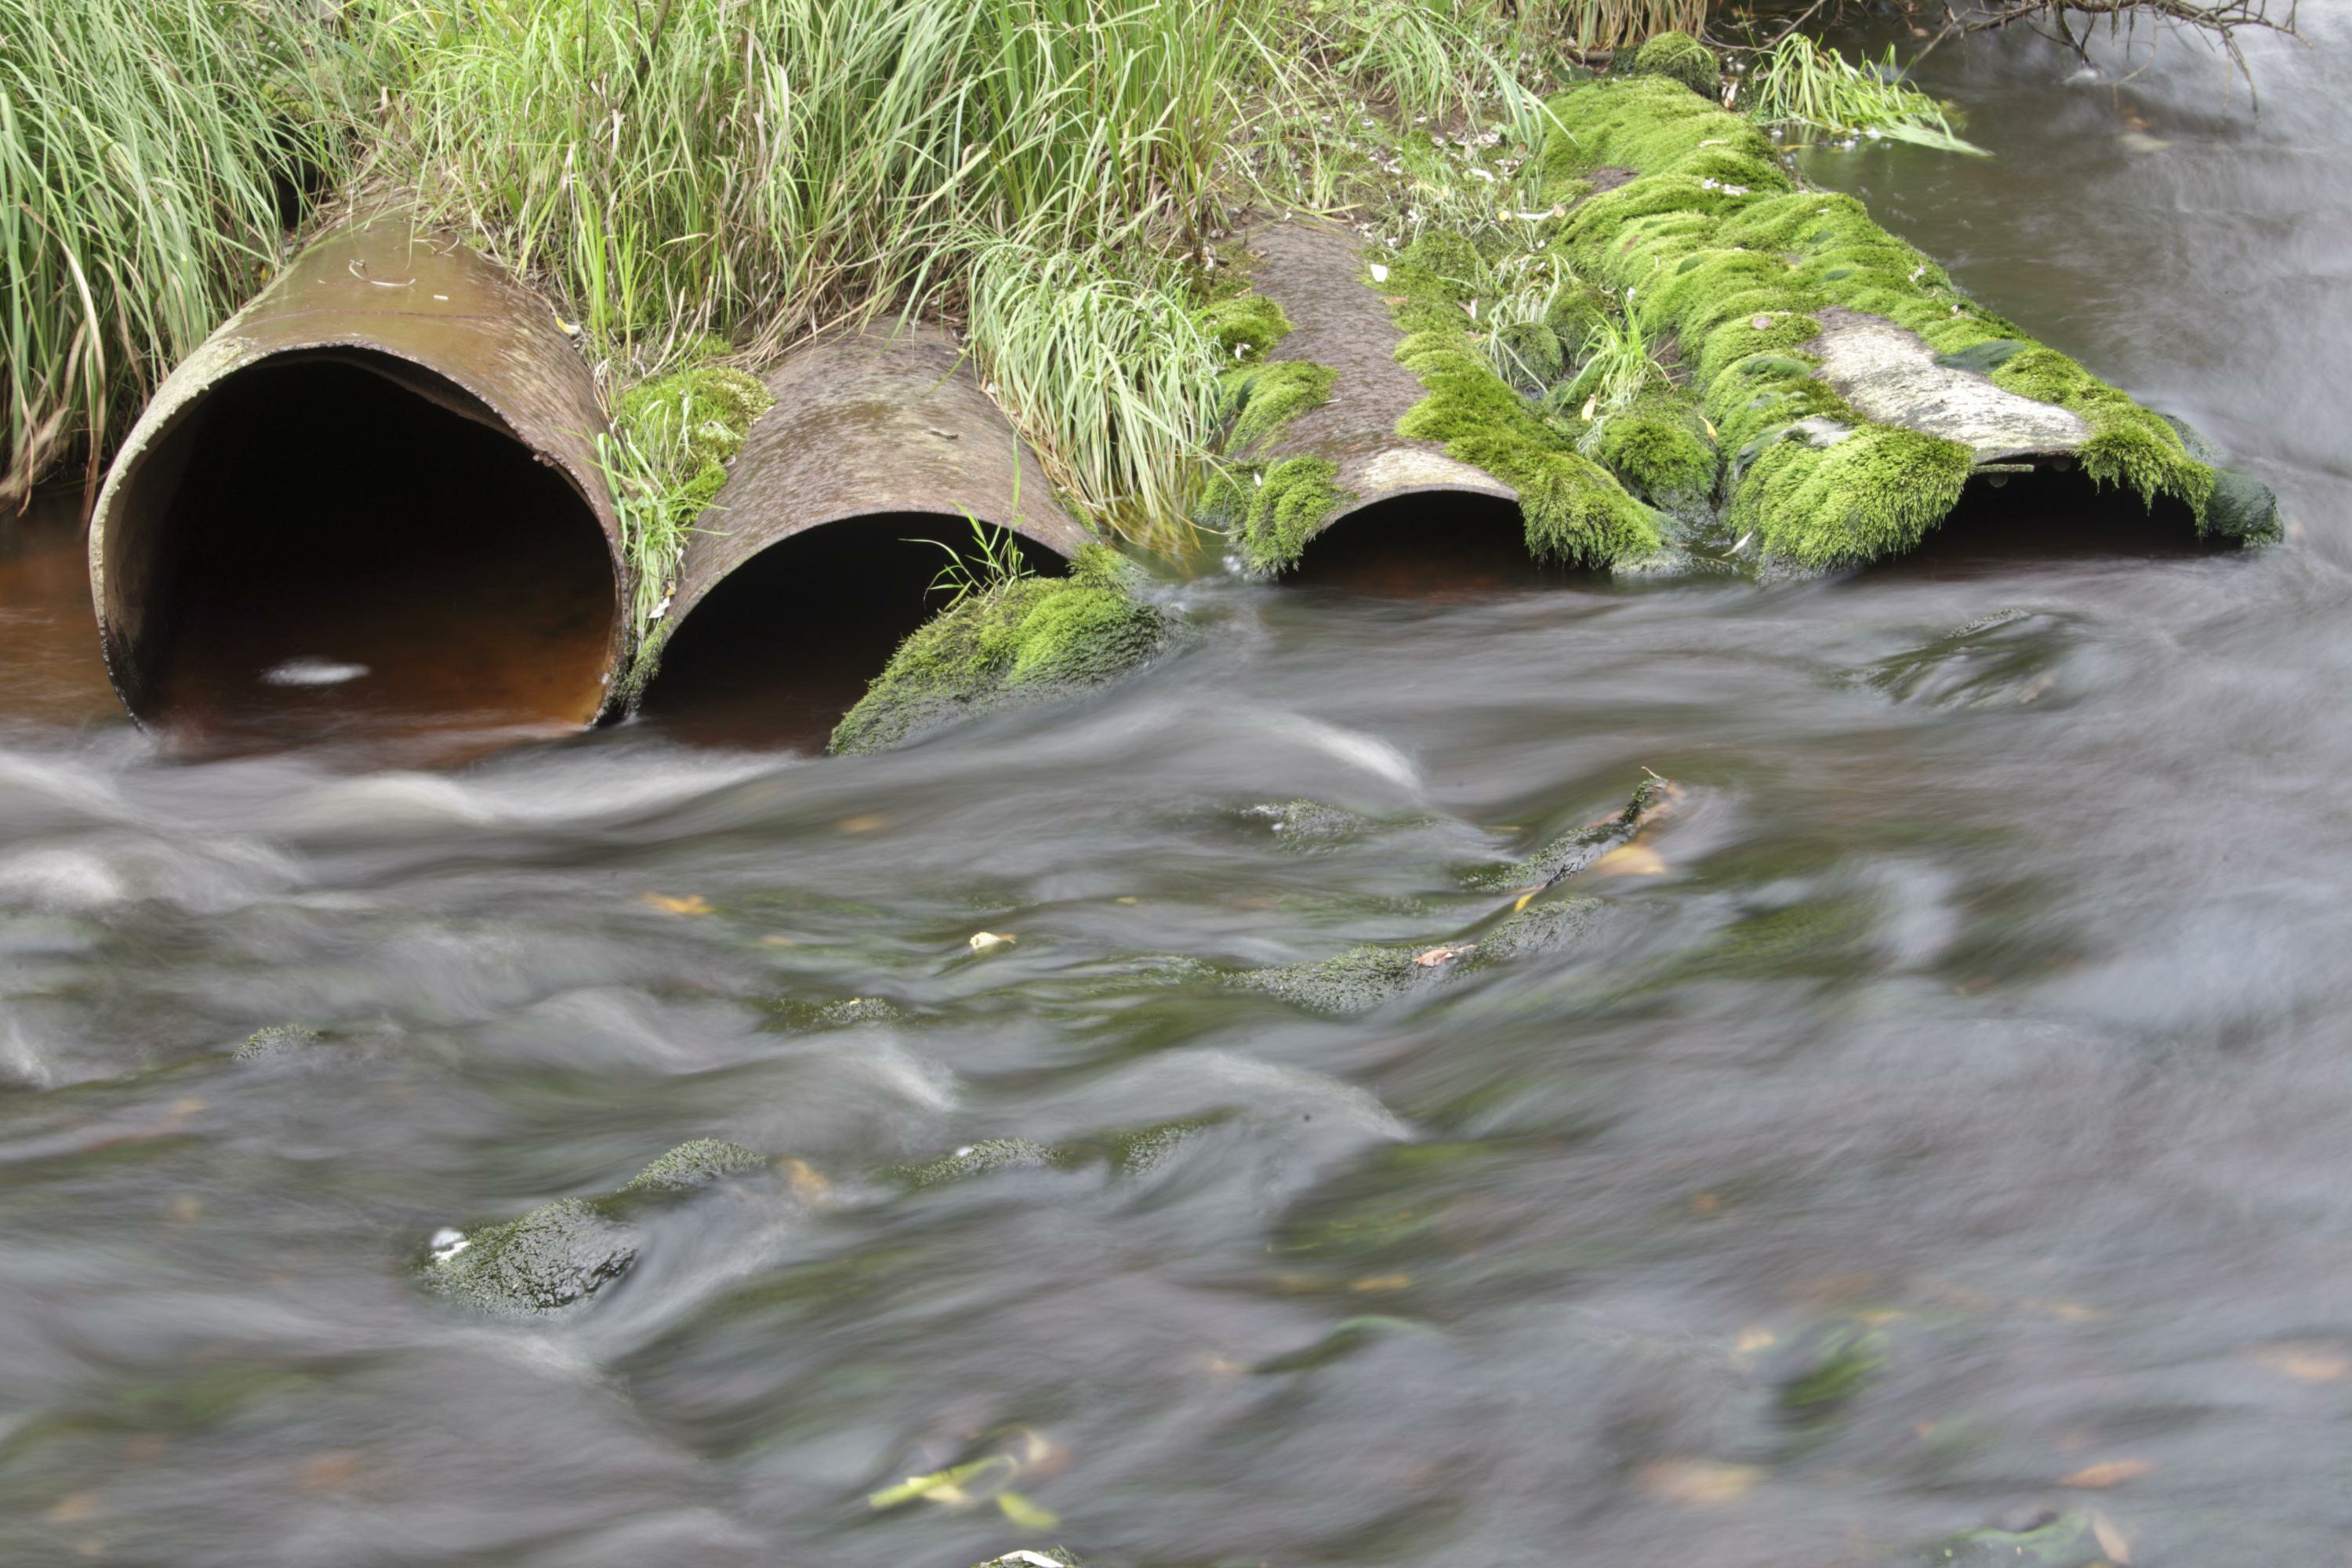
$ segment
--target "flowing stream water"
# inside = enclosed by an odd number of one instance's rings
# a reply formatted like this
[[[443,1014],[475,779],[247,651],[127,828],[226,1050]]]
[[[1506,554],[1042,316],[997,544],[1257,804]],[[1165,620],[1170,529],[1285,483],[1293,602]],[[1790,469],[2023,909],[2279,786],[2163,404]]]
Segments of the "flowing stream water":
[[[2352,1030],[2351,723],[2351,348],[2352,26],[2307,5],[2315,49],[2259,48],[2260,118],[2202,53],[2170,46],[2134,81],[2074,82],[2059,52],[2023,37],[1941,49],[1925,70],[1997,160],[1882,148],[1805,154],[1810,177],[1855,193],[2000,312],[2219,437],[2281,491],[2293,537],[2268,552],[1945,546],[1887,570],[1776,586],[1480,582],[1420,595],[1199,578],[1170,593],[1204,635],[1099,699],[981,721],[866,761],[689,744],[647,723],[421,768],[317,743],[194,762],[122,723],[98,669],[75,537],[51,517],[0,529],[0,1563],[932,1565],[1063,1543],[1102,1563],[1866,1565],[1957,1530],[2076,1511],[2141,1567],[2343,1563],[2352,1523]],[[626,1276],[559,1319],[488,1322],[418,1289],[412,1276],[435,1232],[613,1187],[665,1148],[699,1135],[743,1142],[778,1163],[666,1212]],[[1620,806],[1649,769],[1684,792],[1636,846],[1533,905],[1596,900],[1566,946],[1494,963],[1436,965],[1382,1006],[1339,1016],[1227,982],[1231,971],[1478,932],[1515,899],[1465,879]],[[1061,1142],[1208,1117],[1139,1170],[1026,1168],[911,1191],[885,1172],[1001,1137]],[[326,1031],[315,1048],[240,1062],[248,1032],[291,1021]],[[979,1462],[961,1487],[890,1508],[868,1500],[904,1478]]]

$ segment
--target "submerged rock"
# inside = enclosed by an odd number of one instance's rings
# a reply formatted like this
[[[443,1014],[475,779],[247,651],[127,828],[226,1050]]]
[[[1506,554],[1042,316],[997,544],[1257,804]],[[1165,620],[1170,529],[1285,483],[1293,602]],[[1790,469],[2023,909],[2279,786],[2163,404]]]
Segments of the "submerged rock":
[[[1886,1568],[2096,1568],[2112,1561],[2099,1540],[2095,1522],[2084,1513],[2053,1515],[2026,1530],[1991,1528],[1974,1530],[1913,1547],[1887,1561]]]
[[[763,1156],[740,1145],[712,1139],[698,1139],[684,1143],[658,1157],[619,1190],[624,1193],[650,1192],[671,1193],[688,1191],[705,1186],[726,1175],[763,1168],[767,1163]]]
[[[567,1197],[541,1205],[515,1219],[464,1231],[446,1229],[435,1236],[420,1277],[426,1288],[487,1315],[509,1317],[561,1310],[585,1300],[624,1275],[637,1255],[640,1232],[622,1215],[631,1197],[676,1194],[709,1185],[725,1176],[765,1166],[765,1158],[739,1145],[701,1138],[677,1146],[652,1162],[616,1192],[601,1198]]]
[[[1021,577],[972,593],[908,637],[832,734],[829,749],[839,755],[886,750],[926,730],[963,716],[1099,686],[1136,668],[1161,651],[1171,630],[1165,616],[1136,596],[1136,570],[1106,546],[1081,548],[1066,578]]]
[[[1118,1176],[1148,1175],[1197,1134],[1227,1119],[1229,1112],[1217,1112],[1097,1133],[1050,1145],[1024,1138],[985,1139],[925,1163],[895,1167],[883,1173],[915,1191],[1007,1170],[1042,1170],[1076,1171],[1099,1165]]]
[[[443,1232],[424,1273],[430,1287],[486,1314],[503,1315],[560,1309],[583,1300],[621,1276],[636,1256],[636,1234],[634,1228],[611,1219],[589,1199],[572,1197],[550,1203],[514,1220],[455,1236]]]
[[[1559,837],[1520,861],[1473,870],[1465,876],[1465,884],[1476,890],[1497,891],[1550,885],[1580,872],[1669,809],[1681,792],[1667,780],[1647,779],[1636,788],[1622,811]]]
[[[286,1024],[268,1026],[251,1033],[234,1051],[234,1059],[242,1062],[273,1059],[304,1052],[322,1042],[322,1036],[317,1029],[302,1025]]]
[[[1595,900],[1571,898],[1515,912],[1473,940],[1436,944],[1360,945],[1321,961],[1262,969],[1236,975],[1231,983],[1317,1011],[1346,1016],[1367,1012],[1417,991],[1433,988],[1454,974],[1474,972],[1495,963],[1556,949],[1589,931],[1601,904]]]

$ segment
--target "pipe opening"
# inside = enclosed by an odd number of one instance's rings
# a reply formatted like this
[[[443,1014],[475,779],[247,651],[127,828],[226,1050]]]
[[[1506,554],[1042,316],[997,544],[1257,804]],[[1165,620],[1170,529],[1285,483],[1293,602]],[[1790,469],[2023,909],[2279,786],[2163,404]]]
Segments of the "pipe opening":
[[[698,744],[823,749],[841,717],[858,700],[903,640],[949,604],[954,590],[932,585],[950,558],[940,546],[969,555],[973,526],[965,517],[919,512],[863,515],[809,528],[766,548],[730,574],[677,624],[640,706],[641,714],[677,737]],[[1065,575],[1068,562],[1048,547],[1007,534],[1007,541],[1034,574]]]
[[[2234,541],[2200,541],[2189,509],[2177,500],[2159,497],[2152,510],[2129,489],[2099,486],[2075,468],[2043,464],[2026,473],[1979,474],[1969,481],[1956,508],[1908,554],[1876,563],[1874,572],[1939,571],[1958,566],[2005,568],[2042,561],[2076,561],[2104,558],[2168,559],[2235,550]]]
[[[1505,588],[1559,584],[1568,574],[1541,566],[1528,555],[1522,516],[1516,502],[1473,491],[1433,489],[1391,496],[1342,515],[1308,543],[1291,581],[1357,594],[1422,599],[1469,596]]]
[[[436,374],[387,354],[324,349],[277,356],[221,381],[140,456],[112,510],[105,547],[104,599],[118,682],[135,715],[196,746],[267,744],[341,734],[576,728],[600,708],[618,609],[614,569],[595,512],[558,468],[541,460],[481,402]]]

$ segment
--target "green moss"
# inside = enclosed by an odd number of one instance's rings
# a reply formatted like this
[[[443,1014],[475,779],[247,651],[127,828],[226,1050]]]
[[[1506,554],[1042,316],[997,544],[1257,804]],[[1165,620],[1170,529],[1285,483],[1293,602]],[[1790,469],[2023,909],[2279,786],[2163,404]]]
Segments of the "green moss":
[[[1097,1133],[1051,1145],[1020,1137],[982,1140],[925,1163],[894,1167],[883,1173],[887,1178],[918,1190],[1008,1170],[1077,1171],[1099,1165],[1120,1176],[1140,1176],[1151,1172],[1198,1134],[1227,1119],[1230,1113],[1223,1111]]]
[[[1335,369],[1307,361],[1287,360],[1226,371],[1223,381],[1223,404],[1228,423],[1224,445],[1228,452],[1244,455],[1271,440],[1290,420],[1328,401],[1337,378]]]
[[[1823,447],[1792,437],[1771,443],[1754,462],[1727,518],[1734,529],[1755,531],[1766,552],[1814,569],[1862,563],[1910,549],[1956,505],[1973,467],[1973,454],[1965,445],[1898,427],[1867,425]]]
[[[1629,68],[1632,74],[1658,76],[1682,83],[1693,92],[1713,100],[1721,89],[1721,66],[1715,55],[1695,37],[1676,29],[1652,36],[1636,52]]]
[[[1648,395],[1631,406],[1601,417],[1595,456],[1633,493],[1657,508],[1684,514],[1705,509],[1714,489],[1718,459],[1687,398],[1677,390]]]
[[[1759,192],[1787,192],[1795,188],[1773,145],[1758,127],[1674,79],[1657,75],[1638,75],[1588,84],[1555,97],[1546,106],[1556,127],[1539,155],[1538,165],[1547,197],[1557,200],[1553,188],[1602,168],[1631,169],[1641,174],[1684,174],[1695,180],[1710,177],[1739,184]],[[1607,192],[1585,205],[1606,199]]]
[[[2095,433],[2075,454],[2085,473],[2101,484],[2128,487],[2151,507],[2159,496],[2179,500],[2189,509],[2201,534],[2206,531],[2215,477],[2211,467],[2190,454],[2174,426],[2054,351],[2038,346],[2011,354],[1990,374],[1995,384],[2015,393],[2065,407],[2080,415]]]
[[[1019,578],[969,595],[909,636],[833,733],[829,749],[844,755],[881,750],[921,729],[970,711],[1108,681],[1148,660],[1164,643],[1167,628],[1162,614],[1134,596],[1131,568],[1106,546],[1083,546],[1066,578]]]
[[[1218,507],[1229,518],[1246,569],[1259,576],[1275,576],[1296,566],[1308,540],[1349,497],[1339,488],[1337,466],[1325,459],[1303,455],[1286,459],[1261,472],[1246,472],[1227,480],[1227,498]]]
[[[1232,296],[1213,302],[1196,314],[1204,332],[1217,347],[1221,363],[1250,360],[1263,361],[1277,342],[1293,329],[1279,303],[1264,295],[1248,293]]]
[[[725,480],[725,464],[739,454],[753,421],[772,405],[773,399],[760,379],[731,366],[701,363],[635,385],[622,395],[614,407],[613,423],[615,434],[634,447],[677,492],[681,504],[698,513]],[[723,352],[725,345],[708,341],[699,353]]]
[[[711,1139],[698,1139],[679,1145],[653,1161],[620,1189],[624,1193],[677,1193],[709,1185],[724,1176],[765,1167],[765,1157],[740,1145]]]
[[[2284,535],[2277,499],[2269,486],[2252,476],[2225,468],[2215,468],[2213,488],[2206,509],[2205,524],[2207,533],[2237,539],[2247,543],[2273,542]]]
[[[1412,949],[1367,944],[1313,963],[1276,966],[1246,973],[1234,981],[1244,989],[1262,991],[1301,1007],[1344,1016],[1369,1011],[1442,976],[1442,966],[1416,966]]]
[[[1507,368],[1514,388],[1519,392],[1539,394],[1559,379],[1568,367],[1568,352],[1559,333],[1545,321],[1521,321],[1504,326],[1495,335],[1501,363]]]
[[[1595,566],[1657,551],[1661,541],[1654,516],[1600,466],[1575,450],[1569,434],[1499,375],[1465,331],[1467,318],[1458,307],[1483,272],[1463,275],[1485,265],[1460,237],[1434,230],[1406,249],[1391,268],[1388,287],[1404,300],[1394,310],[1406,333],[1395,356],[1418,376],[1428,395],[1399,421],[1399,435],[1442,445],[1450,456],[1480,468],[1517,490],[1529,552],[1540,561]]]

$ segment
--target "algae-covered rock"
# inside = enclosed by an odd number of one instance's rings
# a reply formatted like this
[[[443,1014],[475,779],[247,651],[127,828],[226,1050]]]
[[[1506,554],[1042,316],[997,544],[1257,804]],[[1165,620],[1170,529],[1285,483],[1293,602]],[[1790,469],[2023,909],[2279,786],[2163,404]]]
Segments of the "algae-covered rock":
[[[2051,1516],[2026,1529],[1984,1528],[1918,1544],[1885,1561],[1885,1568],[2101,1568],[2111,1562],[2097,1536],[2095,1524],[2086,1514],[2073,1512]]]
[[[2212,490],[2207,504],[2204,523],[2205,532],[2250,543],[2269,542],[2280,539],[2284,533],[2276,495],[2267,484],[2249,474],[2228,468],[2215,468]]]
[[[234,1059],[242,1062],[267,1060],[299,1054],[320,1044],[323,1038],[318,1030],[302,1025],[286,1024],[268,1026],[251,1033],[234,1051]]]
[[[1355,840],[1379,829],[1379,821],[1347,809],[1307,799],[1286,801],[1263,803],[1245,807],[1237,814],[1242,819],[1264,823],[1283,847],[1292,849],[1321,848]]]
[[[1475,869],[1464,876],[1465,885],[1477,890],[1498,891],[1550,885],[1583,870],[1666,808],[1674,797],[1674,788],[1664,780],[1647,779],[1634,790],[1621,812],[1559,837],[1523,859],[1504,865]]]
[[[1470,973],[1496,963],[1553,950],[1590,930],[1599,903],[1597,900],[1565,900],[1517,911],[1474,939],[1434,944],[1362,944],[1321,961],[1248,971],[1230,982],[1244,989],[1261,991],[1310,1010],[1345,1016],[1367,1012],[1414,992],[1435,987],[1453,975]]]
[[[842,755],[877,752],[957,717],[1103,684],[1140,666],[1161,649],[1170,632],[1165,616],[1135,595],[1134,569],[1106,546],[1083,546],[1066,578],[1022,577],[970,595],[908,637],[832,734],[830,750]]]
[[[1054,1170],[1068,1172],[1100,1166],[1119,1176],[1140,1176],[1152,1172],[1197,1134],[1225,1120],[1228,1113],[1217,1112],[1088,1135],[1051,1145],[1019,1137],[979,1141],[926,1163],[895,1167],[883,1173],[910,1189],[919,1190],[1009,1170]]]
[[[1718,93],[1722,78],[1721,66],[1716,56],[1704,44],[1685,32],[1673,30],[1655,35],[1643,43],[1634,55],[1627,74],[1660,76],[1679,82],[1696,93],[1711,100]]]
[[[710,1184],[723,1176],[763,1168],[767,1162],[763,1156],[740,1145],[708,1138],[690,1141],[675,1148],[652,1162],[619,1190],[624,1193],[672,1193],[688,1191]]]
[[[515,1219],[464,1231],[446,1230],[436,1236],[419,1278],[427,1289],[489,1316],[519,1316],[569,1308],[591,1297],[624,1274],[636,1257],[641,1233],[620,1215],[641,1207],[646,1198],[677,1194],[711,1184],[724,1176],[765,1165],[753,1151],[715,1140],[698,1139],[677,1146],[653,1161],[616,1192],[601,1198],[567,1197],[541,1205]]]
[[[921,1164],[894,1167],[885,1172],[885,1176],[913,1189],[927,1188],[1006,1170],[1034,1170],[1052,1168],[1061,1163],[1054,1148],[1022,1137],[982,1140]]]
[[[442,1235],[423,1273],[427,1286],[486,1314],[509,1315],[561,1309],[583,1300],[621,1276],[636,1256],[637,1237],[635,1228],[608,1217],[592,1200],[572,1196],[541,1206],[514,1220],[455,1236]]]

